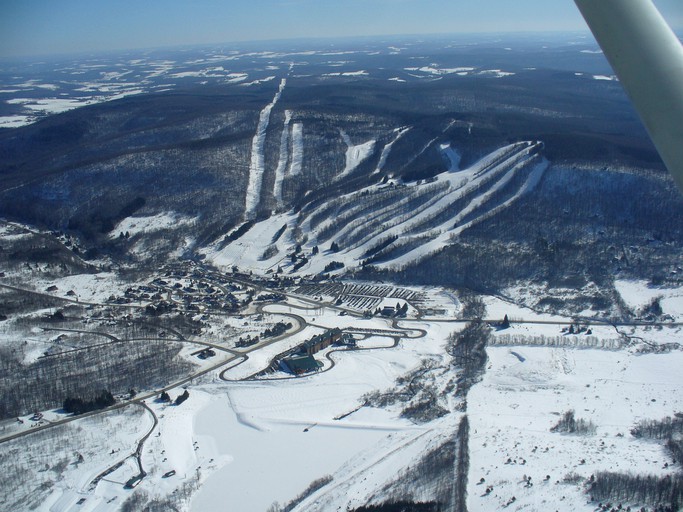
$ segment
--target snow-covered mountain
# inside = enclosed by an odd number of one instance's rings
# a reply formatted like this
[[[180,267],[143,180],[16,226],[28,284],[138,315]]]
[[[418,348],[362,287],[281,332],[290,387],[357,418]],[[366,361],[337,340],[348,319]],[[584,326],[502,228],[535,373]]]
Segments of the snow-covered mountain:
[[[404,268],[433,254],[455,240],[465,230],[499,213],[521,196],[533,190],[542,177],[549,163],[542,155],[542,143],[523,142],[504,147],[491,153],[466,169],[459,169],[455,152],[448,144],[441,149],[449,159],[450,169],[427,180],[409,183],[386,179],[381,182],[324,202],[311,202],[298,212],[278,214],[256,224],[232,243],[226,245],[221,241],[206,250],[207,259],[220,266],[240,266],[263,272],[272,271],[306,274],[316,274],[369,264],[381,268]],[[359,160],[351,148],[347,153],[344,175],[357,167]],[[385,159],[395,138],[381,149]],[[366,148],[374,148],[375,141],[362,145]]]
[[[442,283],[498,291],[528,278],[545,286],[548,294],[558,297],[565,288],[602,289],[606,276],[622,272],[625,277],[675,279],[676,256],[681,238],[681,202],[617,83],[591,78],[609,73],[600,56],[587,47],[556,41],[544,51],[522,38],[517,52],[487,39],[466,47],[437,41],[385,46],[370,42],[329,51],[296,48],[277,52],[194,50],[160,59],[108,58],[86,66],[62,63],[13,94],[50,92],[44,80],[74,99],[84,92],[65,85],[64,70],[85,74],[81,80],[102,89],[101,80],[124,81],[137,75],[144,92],[83,107],[0,132],[3,180],[0,195],[1,216],[77,236],[88,260],[103,258],[118,265],[155,265],[168,259],[205,258],[218,265],[293,276],[352,273],[359,277],[402,279],[418,283]],[[582,300],[570,307],[615,313],[610,293],[591,303]],[[632,247],[640,247],[640,255],[631,257]],[[125,70],[106,75],[108,67]],[[565,59],[551,64],[551,55]]]
[[[609,501],[652,506],[675,503],[680,492],[680,428],[683,202],[599,51],[579,35],[431,39],[285,43],[153,51],[0,67],[0,379],[0,460],[6,469],[0,508],[50,510],[219,510],[228,505],[247,511],[397,510],[402,500],[410,510],[610,510]],[[304,377],[285,372],[282,359],[330,331],[345,341],[317,351]],[[96,407],[114,407],[78,417],[67,416],[69,406]]]

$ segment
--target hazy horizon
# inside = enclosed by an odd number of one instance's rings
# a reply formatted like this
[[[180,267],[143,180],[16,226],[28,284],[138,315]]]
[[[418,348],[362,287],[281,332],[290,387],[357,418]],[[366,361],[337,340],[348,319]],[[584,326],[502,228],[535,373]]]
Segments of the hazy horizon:
[[[313,0],[258,0],[247,2],[243,0],[227,3],[214,0],[191,2],[184,0],[150,0],[143,3],[123,0],[117,2],[73,0],[58,3],[47,0],[4,0],[0,8],[0,58],[12,58],[158,48],[180,46],[296,40],[488,33],[583,31],[587,28],[573,1],[522,0],[513,3],[506,0],[487,0],[475,3],[462,0],[349,0],[333,3],[325,3]],[[659,0],[655,2],[674,29],[683,29],[683,4],[678,0]]]

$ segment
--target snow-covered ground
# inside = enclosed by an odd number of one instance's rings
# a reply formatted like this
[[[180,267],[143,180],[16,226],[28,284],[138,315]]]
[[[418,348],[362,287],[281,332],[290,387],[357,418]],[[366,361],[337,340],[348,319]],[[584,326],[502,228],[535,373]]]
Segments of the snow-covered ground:
[[[52,294],[61,297],[70,297],[66,294],[71,291],[75,294],[71,298],[78,301],[96,303],[103,303],[112,295],[121,295],[130,285],[130,283],[122,281],[118,278],[116,274],[109,272],[94,274],[83,274],[67,276],[61,278],[48,280],[39,278],[31,281],[37,291],[43,291],[52,286],[58,287]]]
[[[108,446],[107,450],[81,449],[88,462],[65,470],[67,477],[37,497],[38,510],[83,510],[103,512],[118,510],[127,499],[155,499],[192,512],[235,506],[246,512],[267,510],[275,501],[284,506],[320,477],[330,480],[293,509],[299,512],[341,510],[391,498],[388,486],[425,454],[450,440],[463,413],[470,419],[469,510],[499,510],[515,497],[510,510],[591,510],[581,482],[599,470],[648,472],[662,475],[677,470],[663,467],[668,457],[660,443],[637,441],[628,433],[637,421],[662,418],[680,410],[682,351],[640,355],[636,349],[607,343],[620,337],[612,326],[594,326],[592,336],[606,349],[535,346],[527,340],[562,335],[559,324],[572,319],[535,312],[497,297],[484,297],[490,319],[510,316],[511,328],[492,332],[496,340],[487,348],[488,360],[482,380],[469,391],[466,411],[453,408],[444,417],[418,424],[401,416],[401,406],[363,407],[367,393],[395,388],[397,380],[429,362],[440,370],[429,380],[439,388],[456,375],[444,349],[448,336],[464,326],[446,321],[457,317],[461,304],[451,292],[424,287],[399,292],[401,296],[419,297],[419,306],[427,311],[443,306],[448,313],[417,319],[413,313],[395,323],[385,318],[359,319],[326,305],[314,305],[297,298],[265,306],[261,322],[274,323],[280,314],[305,317],[308,327],[289,337],[245,351],[248,357],[232,362],[219,380],[217,371],[187,385],[191,397],[179,407],[146,400],[159,421],[142,450],[142,463],[147,474],[133,492],[122,485],[139,471],[132,458],[89,489],[92,478],[115,462],[133,451],[137,441],[152,428],[152,416],[141,409],[128,408],[140,417],[118,430],[115,444],[95,437],[88,419],[73,423],[96,446]],[[321,372],[296,379],[279,372],[256,380],[240,381],[266,367],[276,355],[332,327],[367,333],[359,336],[359,347],[372,349],[329,353],[333,367],[323,351],[315,356],[325,362]],[[581,436],[549,432],[567,410],[596,425],[596,434]],[[254,316],[226,318],[205,335],[219,343],[223,332],[239,329],[259,330]],[[83,296],[89,288],[97,299],[97,280],[108,276],[73,276],[74,289]],[[370,284],[345,283],[348,290],[372,290]],[[0,454],[7,454],[15,444],[0,444]],[[390,348],[397,331],[404,334],[396,347]],[[515,323],[515,318],[556,324]],[[184,391],[178,387],[169,391],[172,399]],[[58,419],[57,413],[47,413],[47,420]],[[641,283],[620,284],[622,290]],[[653,334],[666,337],[668,328]],[[373,285],[379,292],[391,286]],[[522,479],[531,476],[532,487]]]
[[[663,314],[670,315],[673,320],[678,322],[683,321],[683,289],[679,288],[668,288],[651,286],[645,281],[637,281],[615,280],[615,287],[628,307],[637,312],[652,304],[654,300],[659,299],[659,303]]]
[[[437,64],[433,64],[429,66],[417,67],[408,67],[404,69],[407,71],[416,71],[430,75],[438,75],[436,76],[451,74],[456,74],[464,76],[475,69],[471,67],[443,68],[439,68]]]
[[[628,432],[640,420],[659,420],[681,409],[680,391],[683,381],[680,370],[683,360],[683,353],[637,355],[628,351],[576,350],[541,347],[489,347],[487,369],[481,382],[473,387],[468,396],[468,412],[470,420],[470,462],[468,509],[474,511],[500,510],[515,496],[508,510],[557,510],[561,511],[594,510],[583,491],[583,483],[598,470],[664,475],[673,473],[677,468],[664,468],[664,464],[671,461],[661,443],[635,440]],[[593,422],[597,433],[590,435],[566,434],[549,432],[562,414],[573,409],[577,418]],[[524,476],[531,477],[533,486],[525,486]],[[486,486],[493,486],[492,493],[485,495]],[[578,474],[578,483],[571,477]]]
[[[350,174],[364,161],[374,153],[376,142],[375,140],[370,140],[360,144],[354,145],[347,133],[342,130],[339,132],[347,147],[345,155],[345,168],[338,174],[337,179]]]
[[[192,226],[198,219],[181,215],[174,212],[165,212],[152,216],[139,217],[135,216],[126,218],[119,222],[109,235],[110,238],[117,238],[121,233],[132,236],[150,233],[179,226]]]

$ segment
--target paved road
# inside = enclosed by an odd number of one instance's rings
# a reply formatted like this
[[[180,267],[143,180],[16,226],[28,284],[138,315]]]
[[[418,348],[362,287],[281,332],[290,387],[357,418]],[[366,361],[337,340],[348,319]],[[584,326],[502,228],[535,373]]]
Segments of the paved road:
[[[153,424],[147,433],[139,440],[133,453],[128,455],[96,476],[89,484],[89,488],[92,492],[96,488],[100,480],[120,468],[128,458],[132,457],[136,458],[139,470],[138,476],[140,480],[145,477],[147,473],[143,469],[141,457],[144,444],[158,425],[158,418],[152,409],[145,403],[141,402],[133,405],[139,405],[152,415],[153,420]]]
[[[236,361],[240,360],[238,364],[241,364],[248,359],[249,353],[270,345],[299,332],[307,326],[304,318],[298,315],[287,313],[282,313],[283,316],[288,316],[297,322],[297,326],[294,330],[242,351],[230,349],[214,343],[189,339],[182,342],[201,345],[231,354],[230,357],[171,384],[161,389],[139,395],[132,400],[115,404],[107,408],[88,412],[80,415],[67,417],[61,420],[54,421],[0,438],[0,444],[6,442],[50,428],[76,421],[80,419],[110,411],[121,409],[135,404],[144,406],[144,401],[151,398],[155,398],[163,391],[174,389]],[[232,365],[229,369],[235,368]],[[221,378],[224,372],[220,373]]]

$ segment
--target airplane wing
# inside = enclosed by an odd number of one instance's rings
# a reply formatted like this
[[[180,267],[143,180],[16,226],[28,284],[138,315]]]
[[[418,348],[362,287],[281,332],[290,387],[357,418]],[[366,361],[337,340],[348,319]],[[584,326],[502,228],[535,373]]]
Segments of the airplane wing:
[[[635,107],[666,166],[683,192],[683,46],[661,15],[651,0],[574,0]]]

